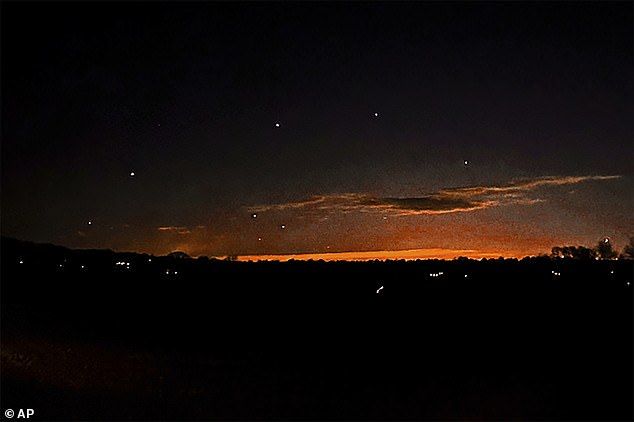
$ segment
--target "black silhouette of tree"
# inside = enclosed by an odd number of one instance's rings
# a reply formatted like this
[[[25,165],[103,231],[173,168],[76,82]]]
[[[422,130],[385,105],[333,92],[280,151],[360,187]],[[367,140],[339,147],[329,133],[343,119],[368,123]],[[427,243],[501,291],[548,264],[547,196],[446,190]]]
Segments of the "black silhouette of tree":
[[[597,256],[597,252],[591,248],[589,248],[582,246],[564,246],[560,247],[553,247],[551,251],[551,257],[556,258],[569,258],[581,260],[588,260],[593,259]]]
[[[601,259],[612,259],[617,258],[618,254],[613,248],[612,244],[608,238],[606,238],[601,240],[595,248],[598,256]]]
[[[620,256],[621,259],[627,259],[631,260],[634,259],[634,236],[633,236],[629,238],[629,242],[624,248]]]

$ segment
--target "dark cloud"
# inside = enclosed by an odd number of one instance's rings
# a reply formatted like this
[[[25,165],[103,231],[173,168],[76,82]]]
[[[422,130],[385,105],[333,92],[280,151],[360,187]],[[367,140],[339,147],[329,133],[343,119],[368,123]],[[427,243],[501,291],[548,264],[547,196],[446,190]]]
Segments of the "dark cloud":
[[[250,207],[250,211],[257,212],[290,210],[299,209],[306,213],[341,212],[345,213],[354,212],[380,212],[395,215],[439,214],[474,211],[489,208],[510,205],[526,205],[544,201],[542,199],[528,196],[530,193],[542,187],[568,185],[595,180],[613,180],[621,176],[549,176],[531,179],[518,179],[503,185],[481,186],[449,188],[418,197],[395,198],[391,197],[377,197],[367,194],[351,193],[315,196],[302,201]]]

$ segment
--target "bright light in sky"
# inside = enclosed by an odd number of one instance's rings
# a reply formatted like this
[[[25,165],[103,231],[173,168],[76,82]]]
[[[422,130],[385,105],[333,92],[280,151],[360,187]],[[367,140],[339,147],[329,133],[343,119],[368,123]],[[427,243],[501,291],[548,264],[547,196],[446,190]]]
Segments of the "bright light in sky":
[[[280,123],[278,122],[276,122],[275,125],[276,128],[279,128],[280,127]]]
[[[135,173],[134,172],[130,172],[130,176],[133,177],[135,176]]]

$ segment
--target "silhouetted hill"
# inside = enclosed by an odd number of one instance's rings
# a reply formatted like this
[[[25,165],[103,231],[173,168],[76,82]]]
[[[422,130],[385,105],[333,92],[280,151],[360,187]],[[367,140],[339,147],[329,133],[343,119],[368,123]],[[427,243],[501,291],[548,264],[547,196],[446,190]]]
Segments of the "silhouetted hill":
[[[632,419],[632,261],[552,259],[495,260],[331,262],[305,261],[252,263],[89,250],[75,250],[2,238],[2,404],[34,403],[43,419],[69,420],[172,419],[513,419]]]

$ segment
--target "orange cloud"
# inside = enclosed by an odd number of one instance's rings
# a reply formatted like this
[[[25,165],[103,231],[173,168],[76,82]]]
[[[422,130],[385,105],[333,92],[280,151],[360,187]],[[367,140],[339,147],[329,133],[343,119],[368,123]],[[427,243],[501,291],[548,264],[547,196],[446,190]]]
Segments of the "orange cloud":
[[[191,232],[190,228],[185,227],[165,226],[161,227],[156,228],[160,231],[163,231],[174,232],[178,234],[190,234]]]
[[[302,201],[267,205],[260,205],[249,208],[253,212],[277,211],[299,209],[306,213],[339,212],[343,213],[358,212],[379,212],[397,215],[443,214],[461,212],[467,212],[508,205],[528,205],[543,201],[542,199],[529,197],[528,194],[542,187],[574,184],[594,180],[613,180],[622,176],[547,176],[538,178],[515,180],[503,185],[448,188],[418,197],[395,198],[391,197],[376,197],[368,194],[356,193],[350,193],[315,196]]]

